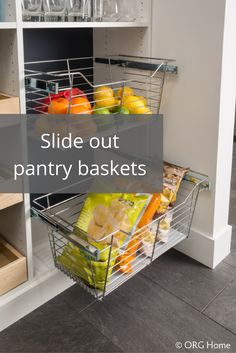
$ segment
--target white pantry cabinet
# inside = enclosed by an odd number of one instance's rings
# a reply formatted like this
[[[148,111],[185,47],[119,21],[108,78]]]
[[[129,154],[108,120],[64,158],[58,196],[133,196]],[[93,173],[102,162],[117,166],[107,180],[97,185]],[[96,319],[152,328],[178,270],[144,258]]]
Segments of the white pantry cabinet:
[[[168,76],[164,91],[162,107],[161,111],[164,115],[164,156],[166,160],[184,166],[190,166],[192,170],[198,170],[209,176],[212,184],[211,191],[200,196],[192,231],[192,236],[178,246],[179,250],[212,268],[218,265],[230,252],[231,228],[228,224],[228,218],[235,104],[235,81],[230,78],[236,76],[236,51],[232,44],[236,34],[236,4],[234,0],[148,0],[138,0],[139,17],[136,22],[94,23],[72,23],[22,22],[21,4],[19,0],[7,0],[5,5],[4,21],[0,22],[0,91],[7,94],[20,97],[21,112],[26,113],[24,70],[25,58],[31,55],[41,55],[39,60],[56,59],[49,50],[50,46],[55,55],[59,55],[60,51],[53,48],[53,39],[58,33],[66,38],[68,34],[79,36],[81,31],[90,31],[94,56],[102,56],[121,53],[128,55],[152,57],[164,57],[176,59],[179,71],[178,76]],[[0,331],[71,286],[73,282],[55,269],[51,255],[48,240],[47,227],[38,221],[30,218],[30,195],[24,195],[24,203],[13,207],[8,213],[0,211],[0,234],[4,230],[3,236],[20,249],[27,258],[28,270],[28,281],[0,298]],[[12,219],[20,216],[21,232],[11,232],[11,238],[7,228]],[[33,43],[40,46],[40,53],[30,48]]]

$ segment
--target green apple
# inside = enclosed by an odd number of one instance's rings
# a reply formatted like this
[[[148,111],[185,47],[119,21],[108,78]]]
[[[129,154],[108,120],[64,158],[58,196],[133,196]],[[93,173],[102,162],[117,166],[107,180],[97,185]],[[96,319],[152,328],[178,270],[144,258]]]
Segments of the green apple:
[[[110,111],[106,108],[97,108],[95,107],[94,111],[93,115],[94,113],[95,124],[96,122],[98,131],[104,131],[110,128],[114,123],[114,118]],[[106,115],[111,115],[108,117],[106,117]],[[99,116],[96,116],[97,115]]]
[[[111,114],[109,110],[106,108],[95,108],[94,113],[94,114],[105,115]]]
[[[121,106],[123,107],[119,107],[117,110],[118,115],[119,114],[128,115],[130,114],[129,110],[125,107]]]

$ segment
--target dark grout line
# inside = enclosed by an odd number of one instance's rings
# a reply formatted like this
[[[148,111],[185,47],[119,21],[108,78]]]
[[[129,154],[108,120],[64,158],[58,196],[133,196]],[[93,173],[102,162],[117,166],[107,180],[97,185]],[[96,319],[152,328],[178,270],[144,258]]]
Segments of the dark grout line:
[[[228,287],[229,287],[230,284],[235,280],[236,276],[236,274],[225,286],[218,294],[216,294],[214,298],[200,311],[203,313],[204,313],[204,312],[217,297],[221,295],[224,290]]]
[[[226,327],[221,324],[205,314],[201,309],[201,311],[189,303],[187,302],[183,299],[177,296],[173,293],[166,289],[161,285],[158,283],[147,277],[143,274],[140,274],[143,276],[155,285],[159,286],[161,288],[165,291],[173,296],[184,303],[185,304],[193,309],[202,315],[209,320],[213,322],[219,326],[223,328],[227,331],[234,335],[235,337],[235,333]],[[216,295],[210,303],[221,293],[235,278],[235,276],[228,284],[228,285],[224,287],[225,288],[221,290],[219,294]],[[207,307],[209,305],[208,303]],[[205,308],[204,309],[205,311]]]
[[[204,312],[209,306],[210,305],[211,305],[216,298],[221,295],[221,294],[228,286],[232,281],[231,281],[221,290],[220,291],[220,292],[215,295],[209,302],[201,311],[201,313],[205,313]],[[234,281],[234,278],[233,279]]]
[[[227,260],[223,260],[223,263],[229,266],[233,269],[236,269],[236,264],[235,266],[227,262]]]
[[[75,313],[81,314],[85,312],[91,307],[95,305],[96,304],[100,303],[101,304],[102,302],[96,299],[92,302],[83,308],[84,309],[79,310],[73,305],[62,298],[63,301],[71,308],[77,312]],[[118,353],[125,353],[118,343],[112,341],[108,335],[106,335],[97,327],[90,321],[86,318],[88,317],[83,316],[83,319],[92,326],[95,330],[99,331],[101,335],[105,337],[108,341],[117,346],[120,350],[120,352]]]
[[[200,310],[182,298],[178,296],[174,293],[170,291],[163,286],[157,282],[153,280],[144,274],[141,273],[142,277],[143,276],[151,282],[156,285],[163,289],[165,291],[173,296],[184,303],[198,312],[201,313],[201,310]]]
[[[143,276],[148,279],[149,279],[149,281],[158,286],[164,290],[168,293],[172,295],[176,298],[183,302],[185,304],[190,307],[209,320],[213,322],[217,325],[223,328],[227,331],[234,335],[235,337],[235,332],[232,331],[223,325],[213,319],[205,314],[204,312],[196,308],[192,305],[168,290],[163,287],[163,286],[158,283],[147,277],[143,274],[140,274]],[[235,278],[233,278],[228,284],[228,285],[224,287],[217,296],[232,282]],[[215,297],[214,298],[215,300]]]
[[[234,335],[235,337],[236,333],[230,329],[226,327],[222,324],[213,319],[214,318],[209,317],[206,313],[202,312],[201,314],[205,317],[218,325],[226,330],[230,333]]]

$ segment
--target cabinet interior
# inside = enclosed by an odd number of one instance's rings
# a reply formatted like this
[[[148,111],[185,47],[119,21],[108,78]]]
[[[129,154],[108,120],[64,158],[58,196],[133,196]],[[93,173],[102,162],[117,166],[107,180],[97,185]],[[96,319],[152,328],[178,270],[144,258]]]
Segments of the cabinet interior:
[[[123,53],[133,55],[148,56],[149,42],[147,39],[149,34],[148,29],[128,28],[94,29],[90,28],[82,29],[84,28],[69,29],[24,29],[24,61],[29,62],[51,60],[56,60],[70,58],[91,57],[96,56],[115,55]],[[32,220],[33,262],[35,279],[49,271],[54,270],[54,265],[48,241],[48,230],[46,226],[36,219]],[[95,70],[96,74],[94,80],[100,82],[109,82],[107,77],[108,69],[103,70]],[[57,70],[57,68],[53,68],[50,62],[47,70]],[[31,195],[32,200],[37,195]],[[129,34],[127,37],[127,30]]]
[[[15,29],[6,29],[4,30],[0,30],[0,41],[1,45],[0,56],[0,78],[1,76],[0,85],[0,92],[7,95],[14,96],[19,96],[19,74],[18,70],[17,47],[17,35]]]

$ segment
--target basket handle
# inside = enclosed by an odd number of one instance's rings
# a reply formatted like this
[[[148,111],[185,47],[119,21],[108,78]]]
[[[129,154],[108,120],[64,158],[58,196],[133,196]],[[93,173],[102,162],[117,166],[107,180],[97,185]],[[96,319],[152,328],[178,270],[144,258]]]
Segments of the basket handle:
[[[67,240],[68,240],[74,245],[80,248],[84,253],[90,257],[92,257],[95,261],[99,261],[100,259],[100,251],[94,246],[89,243],[85,240],[81,238],[73,233],[68,235],[64,234],[63,235]],[[60,232],[61,236],[62,234]]]

